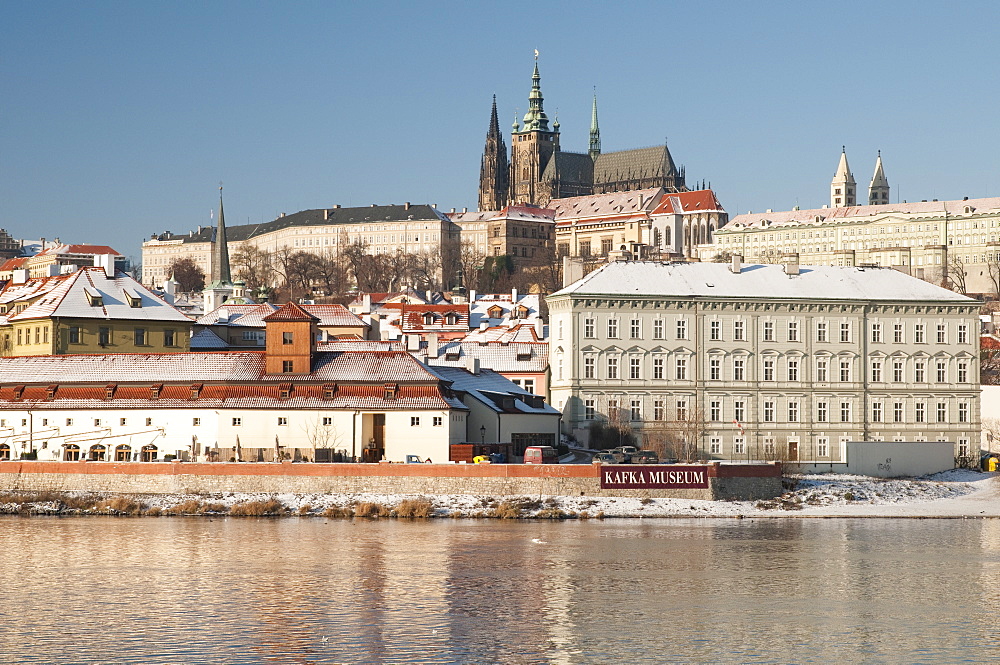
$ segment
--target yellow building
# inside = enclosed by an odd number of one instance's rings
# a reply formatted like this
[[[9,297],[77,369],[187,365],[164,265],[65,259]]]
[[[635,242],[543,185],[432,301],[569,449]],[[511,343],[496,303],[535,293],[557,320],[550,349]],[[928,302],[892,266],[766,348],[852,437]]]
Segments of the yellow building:
[[[8,283],[0,293],[0,353],[4,356],[50,355],[88,353],[164,353],[188,351],[193,321],[127,275],[120,273],[109,278],[102,267],[87,267],[70,274]]]

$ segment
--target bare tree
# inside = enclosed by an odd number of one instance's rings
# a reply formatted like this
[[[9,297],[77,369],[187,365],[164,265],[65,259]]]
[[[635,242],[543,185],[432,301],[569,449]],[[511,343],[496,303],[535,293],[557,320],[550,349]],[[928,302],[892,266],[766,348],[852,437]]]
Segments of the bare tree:
[[[986,266],[988,275],[992,288],[993,295],[1000,299],[1000,252],[996,251],[997,247],[993,247],[986,257]]]
[[[1000,418],[992,417],[982,418],[981,424],[982,430],[985,435],[986,442],[989,452],[993,452],[1000,449]]]
[[[244,243],[232,254],[231,262],[236,269],[236,277],[246,284],[247,291],[254,296],[263,287],[273,286],[273,254],[252,244]]]
[[[169,266],[168,271],[173,277],[182,292],[190,292],[203,290],[205,286],[205,272],[189,257],[175,259]]]
[[[330,417],[329,424],[324,424],[325,417],[317,413],[313,418],[308,420],[302,425],[302,429],[310,445],[314,449],[324,449],[337,448],[342,442],[342,436]]]
[[[957,291],[963,295],[967,294],[967,288],[966,283],[968,272],[965,264],[961,256],[949,253],[947,263],[947,268],[943,275],[943,282],[947,284],[947,288]]]

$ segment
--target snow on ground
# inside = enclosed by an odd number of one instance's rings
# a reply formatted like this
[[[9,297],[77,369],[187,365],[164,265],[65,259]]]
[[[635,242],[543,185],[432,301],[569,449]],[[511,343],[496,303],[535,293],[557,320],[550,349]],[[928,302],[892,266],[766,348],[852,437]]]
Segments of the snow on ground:
[[[761,501],[720,501],[594,497],[482,497],[469,495],[427,496],[380,494],[320,495],[281,494],[273,497],[269,495],[235,494],[209,497],[143,496],[146,504],[166,508],[187,499],[230,505],[276,498],[294,513],[307,506],[311,514],[321,514],[326,508],[368,502],[391,507],[406,499],[423,498],[432,502],[436,517],[479,517],[496,516],[494,511],[504,503],[520,505],[522,516],[554,517],[560,511],[571,516],[596,518],[657,517],[1000,517],[1000,474],[957,469],[917,479],[884,479],[850,475],[826,474],[791,476],[785,479],[796,487],[776,499]]]

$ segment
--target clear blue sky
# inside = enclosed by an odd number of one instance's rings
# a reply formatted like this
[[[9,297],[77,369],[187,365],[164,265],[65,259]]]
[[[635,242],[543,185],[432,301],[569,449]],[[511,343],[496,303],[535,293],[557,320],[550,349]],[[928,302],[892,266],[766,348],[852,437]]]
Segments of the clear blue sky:
[[[660,2],[615,4],[608,2],[33,2],[3,0],[0,13],[0,222],[15,238],[59,237],[65,241],[106,243],[135,256],[143,238],[162,230],[186,231],[209,221],[223,180],[228,224],[267,221],[281,213],[336,204],[434,203],[445,209],[476,206],[479,164],[494,92],[505,131],[527,105],[533,49],[539,49],[545,109],[561,121],[563,149],[586,151],[592,90],[597,89],[603,146],[606,151],[658,144],[666,137],[676,161],[687,166],[688,181],[708,179],[730,213],[826,204],[842,144],[863,192],[881,148],[893,200],[1000,196],[1000,2]]]

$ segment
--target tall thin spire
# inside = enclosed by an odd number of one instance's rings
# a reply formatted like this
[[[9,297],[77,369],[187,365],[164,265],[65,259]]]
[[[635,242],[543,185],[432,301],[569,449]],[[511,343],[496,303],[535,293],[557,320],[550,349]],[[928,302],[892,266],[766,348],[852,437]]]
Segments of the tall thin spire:
[[[226,230],[224,218],[224,212],[222,194],[222,187],[220,183],[219,190],[220,201],[218,222],[215,235],[215,245],[213,249],[212,276],[212,283],[218,282],[225,284],[231,283],[231,273]]]
[[[890,187],[884,172],[880,151],[879,149],[874,173],[869,186],[868,199],[869,205],[881,205],[889,203]]]
[[[836,173],[831,183],[831,208],[856,206],[856,183],[850,170],[846,155],[846,146],[843,146],[841,155]]]
[[[600,133],[598,123],[597,105],[596,90],[593,98],[592,117],[590,131],[590,140],[588,153],[592,159],[596,159],[601,152]]]
[[[479,193],[479,211],[499,210],[507,205],[509,190],[509,164],[507,154],[507,149],[500,131],[496,102],[496,98],[494,94],[488,132],[482,158]]]

